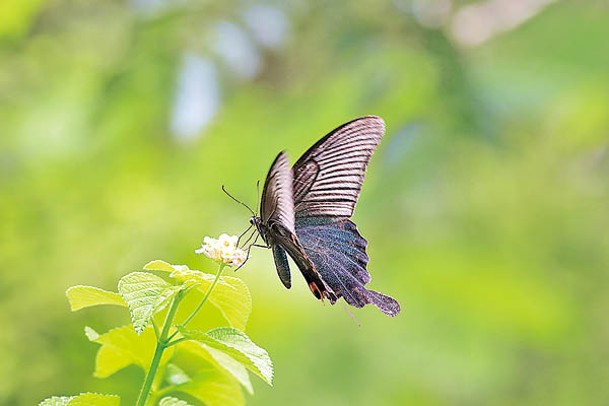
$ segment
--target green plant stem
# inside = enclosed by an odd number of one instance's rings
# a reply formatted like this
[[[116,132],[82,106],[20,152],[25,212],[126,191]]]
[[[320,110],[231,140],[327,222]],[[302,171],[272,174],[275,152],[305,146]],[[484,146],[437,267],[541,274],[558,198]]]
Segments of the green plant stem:
[[[187,324],[193,319],[203,306],[208,299],[219,280],[223,270],[226,265],[224,264],[220,264],[217,272],[211,286],[209,288],[206,293],[204,297],[197,307],[185,320],[181,325],[182,327],[186,327]]]
[[[138,398],[136,405],[139,406],[144,406],[150,394],[153,382],[157,371],[164,351],[167,347],[169,342],[168,337],[169,331],[181,300],[183,296],[183,292],[178,292],[171,305],[164,322],[163,328],[157,340],[157,343],[154,355]]]
[[[167,347],[170,347],[179,344],[181,342],[186,341],[189,339],[185,337],[183,337],[169,342],[167,345]]]
[[[152,325],[154,330],[155,336],[158,341],[160,334],[160,333],[157,325],[154,319],[154,317],[152,317],[151,320]]]

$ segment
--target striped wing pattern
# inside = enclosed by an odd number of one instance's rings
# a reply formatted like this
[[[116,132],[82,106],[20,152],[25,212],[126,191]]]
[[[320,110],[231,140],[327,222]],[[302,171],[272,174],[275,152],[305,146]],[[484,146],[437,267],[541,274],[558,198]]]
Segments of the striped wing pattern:
[[[293,196],[293,183],[292,174],[287,156],[283,150],[278,155],[272,164],[266,179],[261,200],[261,216],[263,223],[270,226],[272,223],[279,224],[295,235],[294,221],[295,223]]]
[[[380,141],[385,131],[384,121],[380,117],[372,116],[366,116],[347,123],[334,130],[324,137],[303,154],[293,167],[294,185],[293,185],[295,217],[324,216],[351,217],[359,196],[364,177],[366,168],[373,153]]]

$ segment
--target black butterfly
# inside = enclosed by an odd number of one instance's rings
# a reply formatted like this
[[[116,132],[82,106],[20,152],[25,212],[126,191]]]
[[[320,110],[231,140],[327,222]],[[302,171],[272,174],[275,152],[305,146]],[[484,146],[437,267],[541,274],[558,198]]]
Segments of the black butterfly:
[[[290,168],[285,151],[280,152],[271,166],[263,188],[259,217],[255,215],[250,220],[268,247],[272,250],[277,271],[280,279],[287,289],[291,287],[290,271],[286,253],[294,260],[316,298],[322,300],[326,297],[333,305],[341,296],[351,305],[359,308],[372,303],[385,314],[395,317],[400,311],[399,303],[389,296],[364,288],[371,278],[366,269],[369,259],[366,253],[367,242],[359,233],[354,223],[350,220],[357,202],[367,166],[371,156],[384,134],[384,122],[380,117],[366,116],[347,123],[333,130],[314,145]]]

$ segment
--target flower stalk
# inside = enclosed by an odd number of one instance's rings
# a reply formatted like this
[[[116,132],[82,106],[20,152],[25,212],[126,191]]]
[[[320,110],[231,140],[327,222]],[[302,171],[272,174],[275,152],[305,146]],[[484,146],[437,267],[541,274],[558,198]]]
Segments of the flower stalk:
[[[192,320],[201,309],[206,302],[210,296],[213,290],[217,284],[221,276],[222,272],[226,265],[220,264],[216,273],[215,277],[213,281],[202,300],[197,307],[184,321],[181,325],[182,327],[186,327],[188,323]]]

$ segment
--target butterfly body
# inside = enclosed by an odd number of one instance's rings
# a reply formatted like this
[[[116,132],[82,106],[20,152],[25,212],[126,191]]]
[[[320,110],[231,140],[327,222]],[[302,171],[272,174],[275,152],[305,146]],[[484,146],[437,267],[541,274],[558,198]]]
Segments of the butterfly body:
[[[286,288],[291,288],[291,276],[287,256],[291,257],[301,272],[317,299],[327,299],[333,304],[342,296],[348,304],[357,307],[373,304],[387,315],[394,316],[400,312],[399,302],[388,296],[364,287],[371,279],[366,267],[369,261],[366,251],[367,243],[350,219],[356,204],[369,160],[384,132],[384,122],[379,117],[367,116],[342,125],[325,136],[315,144],[290,168],[286,153],[281,151],[271,166],[262,193],[260,215],[252,217],[251,221],[267,246],[272,249],[278,276]]]

